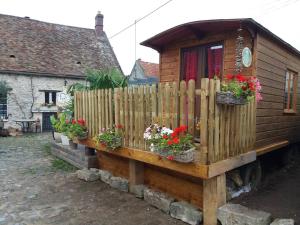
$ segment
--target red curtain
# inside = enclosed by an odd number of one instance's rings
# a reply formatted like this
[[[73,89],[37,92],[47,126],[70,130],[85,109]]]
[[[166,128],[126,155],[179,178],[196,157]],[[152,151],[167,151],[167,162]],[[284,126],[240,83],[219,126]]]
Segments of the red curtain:
[[[197,79],[198,69],[198,50],[196,49],[190,49],[192,50],[185,51],[184,54],[184,78],[187,82],[192,79],[196,80]]]
[[[220,76],[221,71],[222,67],[222,48],[212,49],[213,48],[208,48],[207,53],[208,78],[213,78],[216,74],[216,76]]]

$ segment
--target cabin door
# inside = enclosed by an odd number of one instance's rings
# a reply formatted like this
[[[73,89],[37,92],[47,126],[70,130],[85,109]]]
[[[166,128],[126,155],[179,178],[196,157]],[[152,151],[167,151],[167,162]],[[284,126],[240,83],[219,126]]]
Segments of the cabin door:
[[[181,54],[181,80],[185,80],[187,82],[192,79],[195,79],[196,89],[201,89],[201,78],[213,78],[216,76],[221,77],[222,72],[223,56],[223,45],[219,43],[215,44],[205,45],[182,49]],[[200,96],[196,96],[195,103],[195,126],[200,118]],[[186,106],[186,111],[188,110],[188,106]]]

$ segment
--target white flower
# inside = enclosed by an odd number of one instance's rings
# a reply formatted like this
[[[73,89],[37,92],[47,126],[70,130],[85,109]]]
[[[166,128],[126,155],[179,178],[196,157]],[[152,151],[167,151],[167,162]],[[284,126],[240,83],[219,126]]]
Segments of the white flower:
[[[163,127],[161,131],[161,134],[164,135],[164,134],[169,135],[173,133],[173,130],[170,129],[166,127]]]

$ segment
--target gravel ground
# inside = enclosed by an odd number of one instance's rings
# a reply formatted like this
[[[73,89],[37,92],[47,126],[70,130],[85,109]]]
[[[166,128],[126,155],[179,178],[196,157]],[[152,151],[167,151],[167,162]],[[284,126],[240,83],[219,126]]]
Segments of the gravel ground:
[[[122,193],[99,181],[88,183],[77,179],[74,175],[76,169],[60,160],[56,159],[48,153],[50,149],[49,140],[51,139],[49,134],[33,134],[20,137],[16,137],[0,138],[0,225],[41,225],[45,224],[68,225],[167,225],[176,224],[181,225],[186,224],[174,219],[149,205],[144,201],[137,199],[132,195],[127,193]]]

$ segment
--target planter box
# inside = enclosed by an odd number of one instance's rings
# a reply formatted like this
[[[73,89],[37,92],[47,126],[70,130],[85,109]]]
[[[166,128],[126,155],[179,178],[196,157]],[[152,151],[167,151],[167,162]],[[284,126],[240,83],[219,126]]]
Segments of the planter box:
[[[189,163],[194,161],[195,149],[197,148],[193,147],[195,148],[192,148],[179,154],[174,156],[174,160],[180,162],[185,163]]]
[[[88,138],[88,131],[86,131],[84,135],[79,137],[75,137],[77,138],[77,140],[81,141],[79,140],[84,140]]]
[[[56,132],[54,132],[54,139],[56,143],[61,143],[62,142],[61,135],[63,134]]]
[[[64,145],[68,146],[69,144],[70,139],[65,135],[63,134],[61,134],[62,145]]]
[[[69,140],[69,145],[71,149],[77,149],[78,144],[73,142],[72,140]]]
[[[186,151],[183,151],[182,153],[175,155],[174,156],[174,161],[180,162],[183,163],[189,163],[194,161],[195,151],[196,148],[194,147]],[[154,148],[154,152],[156,152],[160,155],[164,157],[167,157],[168,155],[168,153],[163,151],[164,150],[158,150],[155,146]]]
[[[217,104],[230,105],[243,105],[247,103],[246,99],[242,97],[239,98],[235,97],[233,93],[231,92],[217,92],[216,95],[216,100]]]

